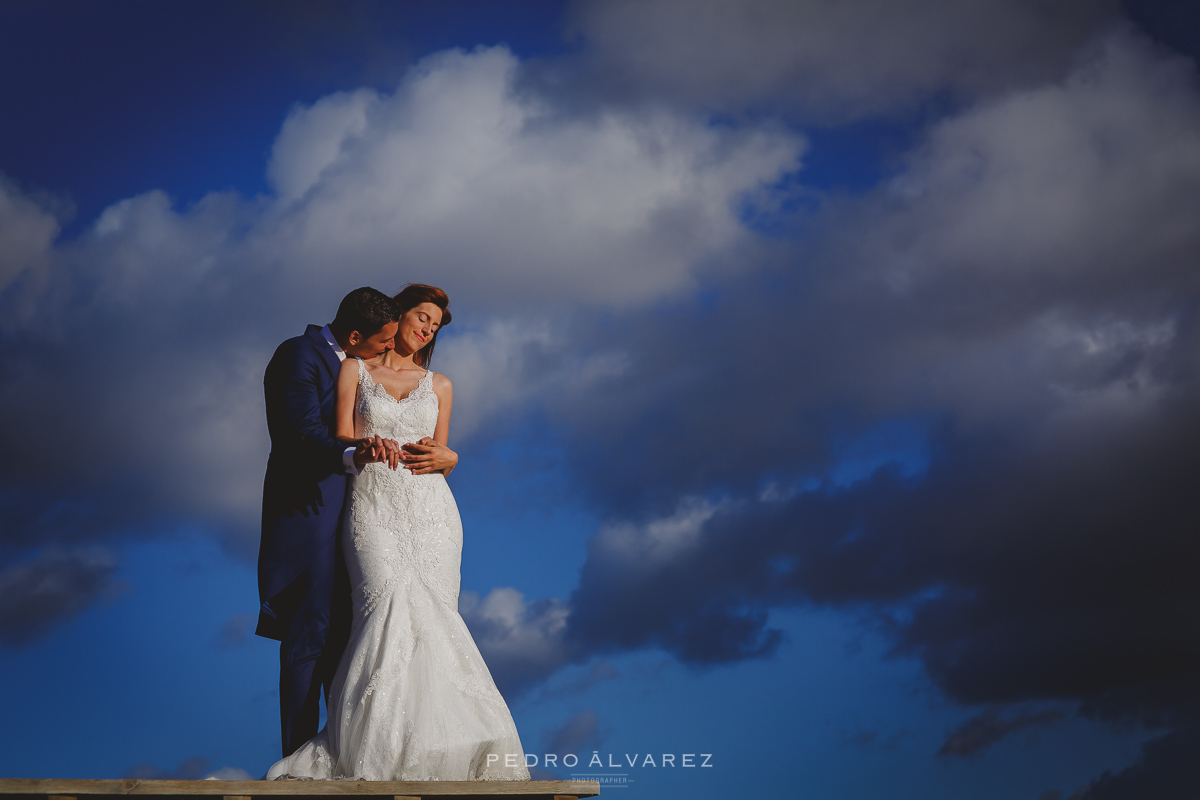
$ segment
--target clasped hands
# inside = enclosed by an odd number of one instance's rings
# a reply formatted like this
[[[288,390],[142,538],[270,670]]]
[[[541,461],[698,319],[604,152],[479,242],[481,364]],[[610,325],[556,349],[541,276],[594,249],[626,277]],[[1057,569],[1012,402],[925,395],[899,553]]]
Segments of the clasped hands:
[[[415,443],[407,443],[402,446],[401,459],[407,468],[415,475],[437,472],[448,474],[458,462],[458,456],[456,452],[431,437],[424,437]]]
[[[458,463],[458,454],[431,437],[425,437],[415,443],[400,444],[396,441],[376,435],[357,441],[354,456],[355,462],[361,466],[370,463],[380,462],[387,463],[391,469],[396,470],[401,463],[414,474],[423,474],[435,472],[447,473]]]

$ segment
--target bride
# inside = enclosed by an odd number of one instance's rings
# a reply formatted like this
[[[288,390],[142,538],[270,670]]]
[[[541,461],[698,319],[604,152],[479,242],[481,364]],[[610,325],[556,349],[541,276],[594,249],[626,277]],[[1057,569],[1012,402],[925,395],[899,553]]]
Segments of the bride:
[[[367,464],[350,485],[342,541],[351,587],[354,613],[350,638],[333,681],[326,725],[314,738],[271,767],[264,778],[395,780],[529,780],[523,751],[512,717],[457,609],[463,528],[445,476],[454,464],[445,458],[452,394],[451,380],[428,369],[438,330],[451,320],[446,293],[434,287],[412,283],[395,296],[401,315],[394,349],[368,361],[348,358],[343,362],[337,390],[337,438],[348,442],[377,434],[405,443],[405,469],[396,469],[396,462]]]

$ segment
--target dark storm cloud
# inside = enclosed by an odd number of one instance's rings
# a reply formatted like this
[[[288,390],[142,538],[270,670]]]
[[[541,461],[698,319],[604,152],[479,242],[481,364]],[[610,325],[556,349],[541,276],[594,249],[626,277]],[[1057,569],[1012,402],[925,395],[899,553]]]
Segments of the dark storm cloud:
[[[979,754],[1012,733],[1027,728],[1048,725],[1063,718],[1066,712],[1055,709],[1038,712],[1032,712],[1006,717],[994,709],[989,709],[969,719],[948,734],[937,755],[965,757]]]
[[[628,544],[610,530],[594,543],[572,602],[566,639],[595,652],[656,644],[693,663],[712,663],[768,653],[778,634],[766,627],[766,609],[779,603],[872,604],[901,651],[918,655],[946,694],[965,704],[1006,703],[1045,698],[1078,699],[1089,714],[1155,723],[1196,712],[1193,682],[1200,663],[1192,621],[1200,607],[1190,568],[1200,554],[1194,531],[1200,523],[1187,476],[1200,473],[1200,423],[1194,388],[1163,409],[1157,423],[1108,431],[1104,442],[1072,442],[1065,452],[1047,452],[1012,429],[969,438],[950,430],[935,434],[936,458],[917,484],[886,467],[851,488],[805,491],[784,502],[729,502],[674,541],[650,527]]]
[[[1142,800],[1149,797],[1158,800],[1188,800],[1197,796],[1199,787],[1196,775],[1196,755],[1200,750],[1200,728],[1191,725],[1144,744],[1136,762],[1127,769],[1115,773],[1108,771],[1086,786],[1080,788],[1070,796],[1070,800]]]
[[[23,645],[50,632],[57,624],[72,619],[94,602],[115,590],[116,564],[106,551],[94,548],[69,550],[53,549],[44,551],[30,560],[8,566],[0,572],[0,641],[9,646]]]
[[[247,223],[249,212],[236,197],[214,195],[185,212],[175,212],[165,194],[153,192],[115,205],[83,237],[42,253],[42,262],[20,272],[0,293],[6,349],[0,369],[0,402],[6,411],[0,441],[7,458],[0,466],[0,475],[11,490],[3,500],[7,512],[2,532],[5,544],[18,550],[50,542],[94,541],[156,523],[165,524],[203,508],[203,516],[229,525],[256,503],[258,490],[243,468],[260,461],[262,430],[255,409],[269,334],[283,315],[251,298],[269,295],[270,273],[230,252],[229,227]],[[239,322],[226,325],[224,312]]]
[[[1062,79],[979,101],[931,127],[891,181],[864,198],[831,201],[796,224],[810,235],[800,246],[764,252],[760,273],[731,283],[703,304],[665,304],[652,314],[622,314],[605,329],[628,339],[628,368],[621,376],[550,402],[577,474],[612,518],[594,539],[562,622],[540,646],[568,662],[651,645],[697,667],[771,654],[780,634],[767,624],[771,608],[804,603],[866,611],[900,654],[919,657],[936,686],[957,704],[997,708],[951,737],[947,752],[978,751],[1001,733],[1049,720],[1002,709],[1028,702],[1066,702],[1089,718],[1121,724],[1188,726],[1200,717],[1200,590],[1191,568],[1200,558],[1200,508],[1193,496],[1200,465],[1200,255],[1200,102],[1195,67],[1126,30],[1092,42]],[[1174,737],[1147,749],[1146,764],[1164,764]]]
[[[1076,0],[1051,4],[1009,0],[989,0],[967,4],[946,0],[852,0],[744,0],[735,4],[711,0],[585,0],[576,5],[572,28],[588,44],[584,62],[603,92],[669,103],[688,103],[713,110],[767,109],[797,116],[806,121],[840,122],[883,113],[911,113],[913,107],[941,93],[967,97],[1057,77],[1078,47],[1118,17],[1118,3]]]

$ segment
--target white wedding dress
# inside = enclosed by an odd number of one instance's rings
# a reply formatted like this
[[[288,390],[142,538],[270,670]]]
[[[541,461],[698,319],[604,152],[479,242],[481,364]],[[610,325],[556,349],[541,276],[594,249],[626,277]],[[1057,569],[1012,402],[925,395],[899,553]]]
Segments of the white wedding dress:
[[[332,685],[327,726],[294,753],[273,765],[264,778],[392,780],[529,780],[523,750],[512,717],[457,609],[463,531],[456,503],[442,473],[414,475],[404,468],[393,471],[385,464],[373,463],[353,479],[343,534],[343,546],[350,579],[354,614],[350,638]],[[376,383],[360,360],[355,436],[380,435],[406,444],[433,434],[439,412],[430,371],[407,397],[398,402]]]

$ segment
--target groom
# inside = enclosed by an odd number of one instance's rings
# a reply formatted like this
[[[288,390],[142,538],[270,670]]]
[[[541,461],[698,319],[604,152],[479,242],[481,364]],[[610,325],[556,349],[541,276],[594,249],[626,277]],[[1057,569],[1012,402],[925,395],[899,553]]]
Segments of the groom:
[[[258,565],[260,612],[256,634],[280,641],[280,695],[283,756],[287,756],[317,733],[321,689],[328,703],[332,680],[350,632],[350,588],[339,540],[347,474],[357,474],[365,464],[384,460],[399,447],[396,442],[375,437],[349,447],[334,438],[336,386],[341,361],[348,357],[374,358],[392,348],[400,312],[390,297],[368,286],[349,293],[340,304],[334,320],[323,328],[310,324],[303,335],[283,341],[268,364],[264,379],[267,418],[271,447],[264,484],[261,544]]]

